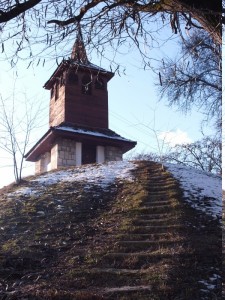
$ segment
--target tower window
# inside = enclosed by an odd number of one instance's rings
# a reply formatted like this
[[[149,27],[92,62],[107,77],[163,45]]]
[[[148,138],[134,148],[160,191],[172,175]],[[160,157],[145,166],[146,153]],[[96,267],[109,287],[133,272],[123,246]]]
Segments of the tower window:
[[[102,78],[97,78],[95,82],[95,88],[98,89],[104,90],[104,82]]]
[[[64,85],[64,79],[63,74],[60,78],[60,86]]]
[[[82,78],[82,93],[84,94],[91,95],[92,93],[92,81],[90,76],[86,75]]]
[[[74,84],[78,83],[78,77],[76,73],[74,72],[76,71],[70,71],[68,75],[68,76],[67,80],[69,84]]]
[[[51,98],[55,97],[54,96],[54,85],[51,89]]]
[[[55,84],[55,99],[56,101],[59,97],[59,85],[57,81]]]

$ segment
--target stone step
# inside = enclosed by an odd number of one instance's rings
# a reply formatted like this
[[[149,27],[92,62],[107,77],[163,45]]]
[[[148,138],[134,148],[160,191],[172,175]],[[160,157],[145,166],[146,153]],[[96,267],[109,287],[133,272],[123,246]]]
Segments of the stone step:
[[[149,211],[152,209],[150,208],[141,206],[139,209],[135,209],[126,213],[127,216],[134,220],[167,220],[171,219],[176,220],[181,217],[180,216],[178,213],[179,212],[174,211],[173,209],[169,211],[158,213],[154,211]],[[117,214],[114,214],[123,217],[125,213],[126,212],[121,212]]]
[[[149,190],[149,189],[145,187],[144,189],[148,192],[149,197],[153,196],[160,197],[166,197],[167,195],[167,191],[163,191],[163,190],[159,188],[158,191],[154,190]]]
[[[168,193],[172,192],[170,191],[174,191],[177,190],[173,187],[164,187],[166,186],[162,187],[158,186],[159,187],[144,187],[144,188],[148,193],[149,195],[153,194],[151,195],[157,195],[155,196],[160,195],[158,196],[163,195],[168,195]]]
[[[142,207],[142,209],[151,213],[155,213],[154,212],[158,214],[159,213],[164,213],[172,211],[176,210],[175,209],[175,207],[171,205],[161,205],[163,206],[157,205],[149,205],[151,204],[147,205],[144,204],[140,206],[141,209]]]
[[[164,182],[171,181],[174,179],[168,174],[164,174],[155,172],[153,175],[153,173],[149,173],[147,177],[151,183],[153,180],[156,184],[163,181]]]
[[[117,239],[119,238],[126,241],[126,240],[143,241],[160,241],[166,239],[172,238],[177,240],[177,241],[181,240],[179,239],[179,235],[176,233],[157,233],[157,232],[152,234],[146,233],[145,233],[135,234],[136,233],[126,234],[128,233],[117,235]]]
[[[146,220],[152,219],[156,220],[157,219],[163,219],[163,220],[167,219],[176,218],[180,216],[178,215],[177,215],[173,212],[169,212],[165,213],[157,213],[159,214],[155,213],[151,214],[152,213],[144,213],[138,214],[138,219],[144,219],[142,220],[148,219]]]
[[[153,175],[151,173],[151,176],[148,176],[148,182],[153,183],[156,185],[159,184],[157,185],[164,184],[171,184],[175,182],[173,178],[166,176],[158,176],[157,174]]]
[[[115,268],[93,268],[87,271],[90,273],[95,273],[95,274],[99,273],[103,273],[118,274],[118,275],[125,274],[144,274],[149,273],[149,270],[147,269],[137,269]]]
[[[149,225],[154,225],[158,226],[165,225],[176,225],[179,221],[180,220],[176,218],[156,219],[143,219],[139,218],[141,219],[137,219],[132,222],[133,225],[138,225],[136,226],[142,225],[140,226]]]
[[[122,241],[118,242],[118,247],[117,247],[120,251],[122,250],[127,253],[127,252],[140,251],[146,250],[147,251],[166,251],[172,248],[174,250],[182,247],[184,243],[183,241],[177,241],[173,240],[167,241],[168,240],[152,241],[140,241],[131,240],[127,241]]]
[[[130,252],[114,252],[108,253],[103,256],[99,257],[98,263],[98,267],[106,268],[133,269],[146,269],[150,268],[154,265],[159,264],[160,266],[165,265],[172,266],[172,265],[176,266],[178,264],[182,261],[182,264],[191,264],[194,258],[192,254],[188,253],[179,253],[179,248],[177,252],[173,248],[166,251],[162,251],[148,252],[144,251]]]
[[[140,169],[136,171],[139,174],[137,175],[150,176],[157,176],[159,177],[162,172],[159,168],[145,166],[146,169],[142,170]]]
[[[168,199],[168,195],[163,193],[164,194],[149,193],[148,194],[148,200],[151,201],[166,201]]]
[[[146,292],[150,292],[152,289],[151,285],[138,285],[132,286],[128,285],[126,286],[114,287],[110,288],[106,288],[102,290],[103,295],[111,294],[110,295],[111,300],[112,298],[111,298],[116,292],[117,296],[119,293],[120,295],[126,293],[124,294],[132,293],[132,296],[134,292]],[[140,295],[139,293],[137,294]]]
[[[132,233],[167,233],[176,231],[182,228],[184,226],[176,224],[178,225],[174,225],[162,226],[164,225],[152,226],[148,225],[144,226],[135,226],[130,228],[130,231],[128,228],[127,232]]]
[[[170,264],[174,261],[180,259],[180,254],[177,253],[177,254],[172,251],[162,252],[160,254],[159,250],[157,253],[151,252],[153,253],[143,252],[135,252],[131,253],[127,252],[114,252],[108,253],[101,258],[101,261],[98,262],[98,265],[103,267],[106,268],[106,267],[134,269],[147,268],[151,266],[158,263],[163,264]],[[182,259],[184,259],[183,256]]]
[[[152,207],[146,206],[141,206],[137,208],[134,208],[132,211],[132,212],[137,214],[144,215],[152,215],[153,218],[154,214],[157,218],[158,217],[162,215],[168,215],[168,216],[176,213],[176,210],[171,207],[172,206],[166,207],[158,207],[150,206]]]
[[[169,196],[165,195],[156,195],[148,194],[148,197],[144,200],[142,201],[151,202],[156,202],[169,201],[171,202],[172,200],[167,197]]]
[[[148,269],[143,270],[137,269],[139,268],[134,269],[130,268],[114,268],[112,265],[108,267],[103,265],[102,267],[97,267],[85,269],[79,268],[81,269],[73,269],[73,275],[76,279],[76,286],[83,286],[93,284],[96,289],[103,286],[107,287],[111,287],[127,285],[131,285],[133,286],[145,284],[151,282],[154,275],[150,273]]]
[[[167,252],[165,251],[161,253],[157,251],[153,252],[139,251],[130,253],[124,252],[110,252],[104,255],[103,258],[108,258],[113,260],[115,258],[120,258],[124,259],[131,258],[139,258],[150,259],[150,261],[166,259],[174,259],[174,261],[182,259],[187,259],[192,257],[193,255],[189,253],[175,253],[174,251],[170,251],[168,250]]]
[[[150,180],[149,182],[145,183],[142,184],[143,188],[146,190],[151,193],[151,192],[156,193],[160,191],[164,193],[166,193],[171,190],[175,189],[176,191],[177,187],[177,186],[174,182],[170,182],[166,183],[163,179],[161,183],[157,183]]]
[[[155,198],[154,200],[150,201],[152,200],[144,201],[143,204],[145,206],[168,206],[169,204],[169,206],[175,201],[169,200],[161,200],[155,201]]]

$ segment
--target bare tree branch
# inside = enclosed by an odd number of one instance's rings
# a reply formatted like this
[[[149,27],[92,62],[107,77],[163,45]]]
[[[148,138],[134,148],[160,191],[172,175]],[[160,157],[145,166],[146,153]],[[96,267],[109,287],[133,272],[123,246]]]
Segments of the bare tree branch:
[[[207,121],[214,120],[216,130],[221,131],[221,128],[218,128],[218,124],[221,124],[222,104],[222,76],[221,63],[222,65],[221,47],[215,44],[208,34],[197,29],[188,39],[183,40],[182,47],[180,54],[174,59],[165,58],[159,68],[156,72],[161,74],[161,81],[157,85],[161,99],[165,96],[167,99],[170,106],[175,106],[180,110],[186,113],[194,107],[204,113]]]
[[[107,1],[99,0],[84,0],[80,2],[75,0],[32,0],[22,1],[6,0],[0,3],[0,12],[1,50],[4,53],[12,47],[6,47],[5,43],[11,40],[13,47],[17,50],[11,55],[11,62],[13,66],[16,60],[21,58],[20,53],[24,48],[28,48],[30,53],[30,57],[36,57],[33,53],[34,45],[38,45],[42,44],[45,49],[58,46],[77,30],[77,23],[81,23],[87,36],[87,40],[91,43],[92,47],[103,54],[102,48],[105,44],[112,46],[114,42],[118,44],[129,44],[130,38],[141,51],[141,43],[154,41],[152,34],[153,30],[151,24],[160,20],[162,25],[167,26],[164,22],[169,20],[172,32],[176,33],[181,32],[181,25],[187,29],[195,27],[206,29],[217,44],[221,44],[222,39],[221,26],[223,20],[222,15],[222,9],[220,0],[155,0],[119,0],[115,1],[111,0]],[[140,51],[141,54],[144,58],[144,53]],[[151,38],[147,42],[147,36]],[[134,30],[136,34],[132,35]]]
[[[9,21],[24,13],[34,7],[42,1],[43,0],[29,0],[22,3],[18,1],[17,2],[14,6],[6,8],[5,7],[5,11],[1,10],[0,11],[0,23],[4,23]]]

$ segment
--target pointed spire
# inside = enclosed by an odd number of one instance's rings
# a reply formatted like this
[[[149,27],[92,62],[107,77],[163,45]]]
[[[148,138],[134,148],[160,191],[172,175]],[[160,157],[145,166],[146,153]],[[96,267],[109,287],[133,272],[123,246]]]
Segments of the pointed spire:
[[[81,30],[80,23],[78,23],[78,31],[76,39],[72,49],[71,58],[75,61],[79,63],[86,64],[88,64],[89,63],[86,52],[84,44]]]

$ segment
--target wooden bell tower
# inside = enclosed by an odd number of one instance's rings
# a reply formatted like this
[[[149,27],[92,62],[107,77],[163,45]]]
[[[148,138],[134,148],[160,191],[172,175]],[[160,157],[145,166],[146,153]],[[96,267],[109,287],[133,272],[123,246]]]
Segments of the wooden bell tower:
[[[88,60],[81,33],[80,31],[79,33],[73,47],[70,59],[62,62],[53,74],[49,80],[45,83],[44,87],[51,91],[50,110],[49,126],[57,126],[63,122],[85,126],[108,129],[108,95],[107,86],[108,82],[114,75],[114,74],[92,64]]]
[[[100,163],[113,160],[122,160],[122,155],[136,145],[136,142],[128,140],[120,136],[108,128],[108,92],[107,87],[109,80],[115,75],[111,72],[109,72],[89,62],[84,45],[80,28],[76,40],[72,49],[71,58],[62,61],[50,78],[45,84],[44,88],[50,91],[49,126],[49,130],[34,146],[26,155],[26,160],[36,162],[36,173],[41,173],[49,170],[67,166],[75,166],[88,163]]]

